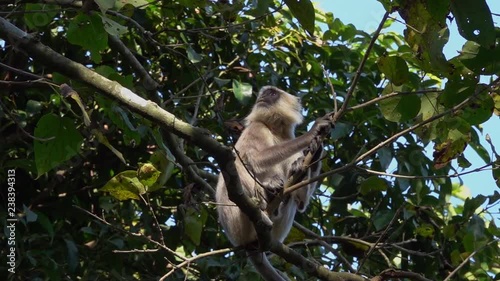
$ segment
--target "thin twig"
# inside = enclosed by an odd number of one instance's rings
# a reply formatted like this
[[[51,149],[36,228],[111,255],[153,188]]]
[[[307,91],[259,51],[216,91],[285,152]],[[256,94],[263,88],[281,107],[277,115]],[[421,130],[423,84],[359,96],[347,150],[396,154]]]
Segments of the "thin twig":
[[[493,243],[497,243],[500,241],[496,239],[494,239],[478,249],[474,250],[468,257],[463,260],[461,264],[456,267],[443,281],[447,281],[451,279],[469,260],[476,254],[483,249]]]
[[[363,108],[376,103],[382,100],[398,96],[407,95],[417,94],[434,93],[434,92],[439,93],[443,91],[444,90],[432,89],[424,89],[426,90],[421,90],[409,92],[395,92],[372,99],[364,103],[353,106],[346,109],[346,112],[348,112],[362,108]]]
[[[348,170],[355,166],[358,163],[364,160],[368,157],[373,154],[381,148],[389,144],[398,139],[398,138],[423,126],[439,119],[449,114],[456,112],[461,109],[474,99],[480,93],[496,84],[500,83],[500,77],[489,84],[489,86],[485,88],[471,96],[466,99],[459,104],[441,113],[401,131],[395,134],[367,151],[363,154],[357,157],[349,163],[339,168],[328,171],[317,176],[308,179],[289,187],[283,194],[287,194],[292,192],[298,189],[311,183],[322,179],[322,178]]]
[[[341,118],[347,108],[350,100],[352,96],[357,85],[358,81],[361,76],[364,66],[379,35],[389,15],[389,12],[386,12],[382,18],[380,22],[378,27],[374,33],[368,46],[364,56],[359,65],[348,92],[347,93],[344,101],[339,111],[335,112],[332,119],[334,123]]]
[[[187,258],[177,253],[173,250],[150,238],[140,233],[134,233],[118,227],[110,223],[96,215],[86,210],[81,207],[76,205],[71,205],[75,208],[87,214],[96,219],[102,223],[113,228],[114,229],[127,234],[134,236],[143,238],[152,243],[167,251],[168,252],[184,261],[188,259]]]
[[[327,81],[327,83],[329,86],[331,92],[333,96],[334,104],[334,112],[337,112],[338,108],[337,96],[332,83],[329,76],[330,76],[328,71],[325,69],[324,65],[322,65],[323,73]]]
[[[394,215],[393,217],[383,232],[379,237],[375,243],[374,242],[374,247],[370,248],[366,254],[359,263],[359,267],[357,268],[361,269],[363,265],[366,260],[376,248],[377,246],[380,242],[384,238],[391,227],[397,219],[399,215],[399,213],[403,210],[404,206],[405,205],[401,205],[397,210]],[[356,272],[357,273],[359,270]]]
[[[396,174],[382,172],[364,168],[360,167],[355,167],[358,169],[366,172],[372,174],[397,178],[414,179],[431,179],[450,178],[454,178],[469,174],[478,172],[483,171],[485,171],[487,167],[494,165],[494,162],[491,162],[475,169],[460,173],[455,173],[450,175],[446,175],[424,176],[415,176]]]
[[[156,215],[150,203],[150,202],[148,194],[147,192],[145,197],[139,194],[140,197],[148,208],[149,208],[151,215],[153,218],[155,222],[155,226],[159,234],[160,242],[161,244],[165,246],[165,243],[163,233],[161,229],[161,227]]]
[[[34,79],[45,80],[46,80],[46,78],[42,76],[37,75],[33,73],[22,70],[8,65],[0,62],[0,67],[16,73],[21,75],[29,77]]]
[[[176,270],[188,265],[196,260],[206,257],[216,255],[228,253],[234,250],[235,249],[229,248],[225,248],[227,249],[222,249],[216,250],[209,252],[203,253],[188,259],[184,261],[177,265],[171,270],[166,274],[159,279],[159,281],[163,281],[164,280],[169,276],[173,274]]]

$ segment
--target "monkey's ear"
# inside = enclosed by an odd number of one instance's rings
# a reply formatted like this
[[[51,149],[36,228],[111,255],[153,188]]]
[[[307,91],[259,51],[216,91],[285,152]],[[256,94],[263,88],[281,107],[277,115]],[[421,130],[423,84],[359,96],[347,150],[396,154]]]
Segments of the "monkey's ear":
[[[231,131],[236,133],[241,134],[241,133],[244,129],[245,128],[243,124],[240,120],[232,119],[230,120],[224,121],[224,126]]]
[[[230,132],[231,136],[232,136],[237,139],[241,134],[244,129],[245,128],[243,124],[240,120],[232,119],[230,120],[224,121],[224,127]]]

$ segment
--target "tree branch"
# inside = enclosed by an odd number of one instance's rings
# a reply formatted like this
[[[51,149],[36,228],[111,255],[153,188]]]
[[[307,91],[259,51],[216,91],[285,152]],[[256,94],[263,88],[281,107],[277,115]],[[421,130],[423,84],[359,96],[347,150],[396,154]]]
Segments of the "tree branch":
[[[158,124],[164,129],[175,134],[201,148],[213,156],[221,168],[221,172],[228,188],[228,195],[230,200],[236,203],[254,224],[260,241],[270,241],[270,232],[271,226],[265,224],[260,210],[256,203],[249,198],[243,191],[234,162],[235,158],[230,148],[222,145],[213,138],[210,132],[200,128],[194,127],[179,119],[171,113],[159,107],[156,103],[146,100],[118,83],[110,80],[89,69],[84,66],[65,57],[38,41],[32,36],[18,28],[2,17],[0,17],[0,36],[17,49],[24,52],[32,58],[43,63],[68,77],[82,81],[99,90],[111,99],[118,101],[140,115]]]
[[[292,249],[280,242],[276,241],[272,241],[271,250],[274,253],[284,258],[288,262],[293,264],[301,268],[306,272],[323,280],[334,281],[364,281],[369,280],[359,275],[354,274],[345,272],[333,272],[329,270],[321,265],[310,260],[304,257]]]

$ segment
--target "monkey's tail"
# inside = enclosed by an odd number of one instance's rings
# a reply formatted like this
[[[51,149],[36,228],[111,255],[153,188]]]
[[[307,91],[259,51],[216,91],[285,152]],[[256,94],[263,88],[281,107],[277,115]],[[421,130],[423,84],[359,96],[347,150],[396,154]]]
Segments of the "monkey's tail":
[[[254,252],[252,253],[248,252],[250,260],[256,269],[260,274],[264,280],[269,281],[290,281],[286,275],[282,273],[277,270],[272,266],[264,253],[260,252]]]

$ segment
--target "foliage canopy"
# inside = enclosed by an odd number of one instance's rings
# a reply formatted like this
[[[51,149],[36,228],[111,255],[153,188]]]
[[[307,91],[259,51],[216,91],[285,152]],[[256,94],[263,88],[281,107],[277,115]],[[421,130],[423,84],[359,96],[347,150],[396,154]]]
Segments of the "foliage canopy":
[[[493,216],[498,216],[499,192],[492,187],[492,194],[466,196],[464,187],[451,181],[464,173],[487,170],[500,187],[500,157],[495,151],[495,140],[488,141],[494,152],[491,156],[481,144],[483,122],[500,115],[500,29],[485,0],[379,0],[388,12],[381,22],[381,29],[371,34],[341,21],[331,13],[315,9],[309,0],[202,1],[198,0],[159,1],[133,0],[40,1],[0,2],[0,153],[1,177],[8,187],[1,190],[7,207],[1,211],[3,217],[17,220],[13,233],[10,220],[1,220],[7,238],[7,262],[0,263],[1,270],[10,270],[9,280],[182,280],[254,280],[258,277],[240,249],[232,250],[218,223],[212,196],[218,170],[225,168],[224,147],[231,146],[241,126],[238,122],[250,109],[256,90],[263,85],[274,85],[302,97],[306,124],[347,105],[326,143],[327,156],[323,161],[325,177],[306,214],[299,215],[286,243],[310,261],[316,262],[334,272],[349,272],[368,278],[379,276],[383,280],[399,277],[414,280],[500,280],[499,230]],[[290,263],[287,256],[272,258],[274,266],[299,280],[316,280],[319,272]],[[447,60],[442,51],[448,40],[450,18],[456,21],[461,35],[467,40],[459,55]],[[407,27],[403,36],[382,29],[396,23],[388,14],[401,17]],[[472,167],[463,151],[470,145],[485,163],[480,167]],[[308,126],[302,125],[297,133],[302,134]],[[433,147],[432,158],[424,151]],[[16,266],[9,265],[13,254]]]

